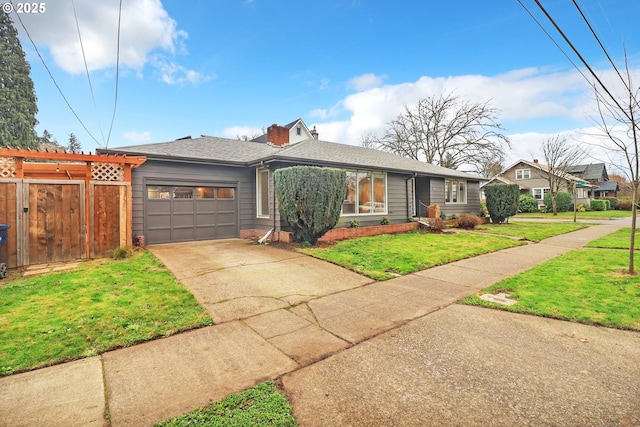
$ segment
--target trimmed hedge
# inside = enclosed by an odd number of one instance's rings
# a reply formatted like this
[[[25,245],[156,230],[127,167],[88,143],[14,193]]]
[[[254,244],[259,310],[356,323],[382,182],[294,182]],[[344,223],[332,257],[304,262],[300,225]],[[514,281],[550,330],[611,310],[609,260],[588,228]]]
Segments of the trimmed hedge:
[[[558,192],[556,201],[557,205],[557,212],[566,212],[572,210],[572,199],[570,194],[566,192]],[[552,202],[551,193],[544,194],[544,203],[548,212],[552,212]]]
[[[608,210],[607,207],[608,201],[604,200],[592,200],[590,206],[592,211],[604,211]]]
[[[307,166],[296,166],[275,170],[274,175],[275,188],[279,203],[280,217],[289,225],[294,241],[315,244],[319,238],[336,225],[340,217],[342,204],[347,191],[346,180],[346,171],[333,169]]]
[[[613,210],[617,209],[618,201],[618,199],[616,198],[607,198],[607,199],[610,203],[610,209]]]
[[[503,223],[507,218],[517,214],[519,195],[519,186],[516,184],[499,184],[495,185],[488,185],[484,187],[486,198],[486,204],[492,223]]]

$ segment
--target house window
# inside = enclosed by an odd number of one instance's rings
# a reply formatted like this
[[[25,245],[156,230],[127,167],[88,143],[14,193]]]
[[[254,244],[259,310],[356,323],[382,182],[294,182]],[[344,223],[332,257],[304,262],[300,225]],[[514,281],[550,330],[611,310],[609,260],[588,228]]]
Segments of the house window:
[[[171,192],[172,188],[164,186],[147,186],[147,195],[148,199],[171,199]]]
[[[358,171],[347,171],[347,194],[342,207],[342,215],[373,214],[385,214],[387,211],[386,198],[386,174]]]
[[[235,189],[233,188],[217,188],[216,191],[216,198],[219,200],[231,200],[235,199]]]
[[[301,135],[301,127],[297,127],[296,129],[296,133],[297,135]]]
[[[577,188],[576,191],[576,198],[586,198],[585,189],[583,188]]]
[[[516,180],[519,180],[530,179],[531,177],[530,169],[517,169],[515,170]]]
[[[466,203],[467,197],[466,184],[466,180],[445,179],[445,203],[457,203],[462,204]]]
[[[544,195],[549,193],[550,189],[547,187],[543,187],[545,188],[533,188],[532,190],[532,194],[535,199],[539,201],[545,200],[544,199]]]
[[[269,169],[258,169],[256,174],[257,178],[256,188],[257,210],[257,217],[264,218],[269,218]]]
[[[176,199],[190,199],[194,198],[194,189],[190,187],[175,187],[173,190],[173,198]]]
[[[199,187],[197,188],[196,189],[196,198],[199,199],[214,199],[214,188],[208,187]]]

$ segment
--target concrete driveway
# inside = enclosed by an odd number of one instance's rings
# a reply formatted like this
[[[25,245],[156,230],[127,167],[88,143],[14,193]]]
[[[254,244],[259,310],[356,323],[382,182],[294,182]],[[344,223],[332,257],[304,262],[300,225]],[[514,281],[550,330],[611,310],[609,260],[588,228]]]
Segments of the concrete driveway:
[[[298,305],[316,298],[361,286],[374,281],[329,263],[300,254],[270,246],[266,247],[247,240],[231,239],[225,240],[181,243],[153,246],[148,249],[161,260],[195,296],[199,303],[205,307],[216,323],[248,318],[260,314]]]

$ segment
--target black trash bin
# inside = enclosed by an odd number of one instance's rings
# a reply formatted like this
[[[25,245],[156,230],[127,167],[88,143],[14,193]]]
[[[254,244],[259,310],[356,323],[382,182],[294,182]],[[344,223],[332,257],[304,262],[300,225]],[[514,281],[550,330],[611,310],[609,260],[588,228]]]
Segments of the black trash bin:
[[[10,227],[10,225],[8,224],[0,224],[0,246],[4,245],[7,239],[7,231]],[[7,265],[4,263],[2,263],[2,254],[0,250],[0,279],[2,279],[6,278],[7,274]]]

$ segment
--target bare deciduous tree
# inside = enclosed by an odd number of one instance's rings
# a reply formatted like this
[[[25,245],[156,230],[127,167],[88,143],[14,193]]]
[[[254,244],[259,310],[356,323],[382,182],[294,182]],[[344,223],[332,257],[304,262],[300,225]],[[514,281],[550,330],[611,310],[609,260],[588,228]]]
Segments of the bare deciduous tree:
[[[592,85],[597,103],[597,115],[592,120],[606,140],[600,146],[617,157],[614,161],[617,166],[623,169],[628,176],[633,191],[632,204],[631,230],[629,252],[628,271],[631,275],[635,274],[634,257],[637,205],[638,205],[640,177],[640,149],[638,141],[640,110],[638,99],[639,89],[634,85],[625,49],[624,63],[625,67],[622,73],[616,69],[622,85],[617,92],[623,95],[614,95],[615,91],[594,83]]]
[[[421,99],[415,106],[404,106],[404,112],[389,123],[386,133],[381,137],[370,135],[363,136],[362,145],[371,146],[410,158],[454,169],[469,165],[479,174],[488,163],[502,163],[504,156],[504,147],[511,147],[508,138],[501,133],[504,129],[497,121],[498,111],[491,107],[489,102],[475,102],[464,100],[450,93]]]
[[[584,158],[586,153],[577,146],[573,146],[567,143],[566,138],[558,135],[553,135],[542,142],[542,148],[543,154],[548,170],[549,194],[551,195],[553,215],[557,215],[557,197],[558,193],[564,186],[569,191],[573,191],[570,182],[571,180],[569,171],[571,167],[577,165]]]
[[[243,141],[250,141],[261,136],[265,134],[266,132],[265,128],[262,128],[260,131],[256,130],[252,131],[250,134],[236,135],[237,139]]]

